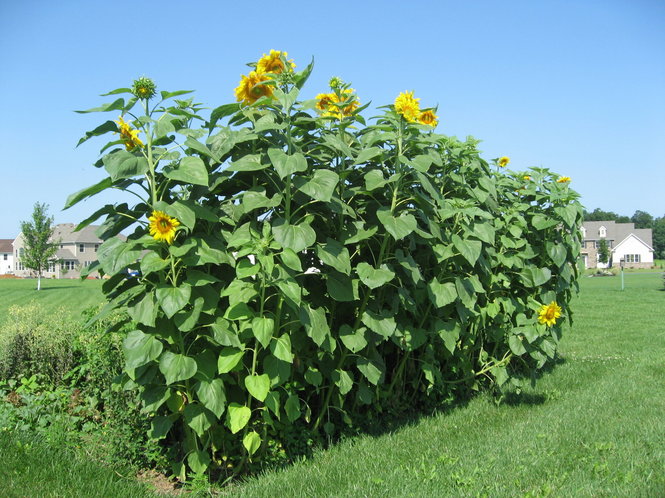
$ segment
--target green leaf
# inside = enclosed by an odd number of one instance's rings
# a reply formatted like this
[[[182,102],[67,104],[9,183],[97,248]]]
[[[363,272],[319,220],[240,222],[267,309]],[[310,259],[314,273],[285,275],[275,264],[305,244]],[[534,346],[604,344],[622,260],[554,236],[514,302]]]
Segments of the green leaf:
[[[210,117],[210,122],[208,123],[208,127],[211,131],[219,120],[230,115],[234,114],[240,110],[240,103],[232,103],[230,104],[226,104],[218,107],[213,110]]]
[[[313,367],[309,367],[304,375],[305,380],[310,384],[316,387],[322,386],[323,378],[322,373]]]
[[[248,320],[253,318],[255,314],[253,310],[244,302],[239,302],[228,308],[224,314],[224,318],[231,320]]]
[[[206,286],[219,282],[220,280],[215,276],[196,269],[188,269],[187,272],[186,283],[193,287]]]
[[[284,334],[278,338],[274,338],[270,345],[270,349],[275,357],[285,362],[292,363],[293,359],[290,336],[288,334]]]
[[[348,325],[345,324],[340,327],[339,334],[340,339],[347,349],[354,353],[357,353],[366,347],[368,343],[365,335],[366,327],[360,327],[354,332],[352,328]]]
[[[152,293],[148,291],[140,301],[133,306],[127,306],[127,312],[134,321],[154,328],[156,318],[159,310],[156,304]]]
[[[247,451],[251,457],[260,448],[261,444],[261,438],[258,433],[254,431],[250,431],[244,436],[243,441],[243,445]]]
[[[230,322],[222,317],[218,317],[215,322],[210,325],[213,332],[213,339],[219,344],[223,346],[231,346],[240,349],[242,348],[242,344],[239,339],[237,334],[232,330]]]
[[[68,197],[63,210],[73,206],[82,200],[91,197],[96,194],[102,191],[112,187],[113,183],[112,179],[108,177],[102,180],[96,184],[81,190],[73,194]]]
[[[168,416],[155,416],[151,421],[151,428],[149,432],[149,437],[152,439],[161,439],[165,438],[172,426],[174,421],[172,417]]]
[[[85,136],[81,138],[77,144],[77,147],[92,137],[101,135],[105,134],[109,132],[118,132],[118,125],[113,121],[109,120],[94,129],[94,130],[86,132]]]
[[[546,242],[545,246],[548,254],[557,267],[561,267],[566,261],[567,252],[566,247],[562,244],[558,243]]]
[[[236,266],[236,275],[238,279],[246,278],[254,276],[260,271],[260,264],[254,264],[247,258],[242,258],[237,261]]]
[[[297,395],[291,394],[288,398],[285,404],[285,410],[288,418],[290,422],[293,422],[299,418],[301,414],[300,405],[300,401]]]
[[[124,98],[119,98],[113,102],[105,104],[99,107],[93,108],[87,110],[77,111],[73,112],[84,114],[82,113],[103,112],[107,112],[112,111],[123,110],[125,106]]]
[[[128,333],[127,337],[123,341],[123,349],[126,359],[126,368],[131,369],[137,368],[155,360],[160,356],[163,348],[163,344],[153,336],[146,334],[139,330],[135,330]]]
[[[234,369],[238,364],[241,360],[245,352],[236,348],[229,347],[225,347],[220,353],[218,359],[218,371],[220,374],[227,373]]]
[[[169,389],[164,386],[150,385],[146,385],[140,395],[143,405],[141,411],[143,413],[149,413],[156,412],[167,400],[171,394]]]
[[[287,382],[291,377],[291,366],[289,362],[283,361],[270,354],[264,358],[263,364],[264,372],[269,375],[273,387]]]
[[[187,461],[188,465],[192,470],[196,474],[201,475],[205,473],[209,466],[211,462],[210,456],[207,451],[201,450],[193,450],[187,457]]]
[[[278,420],[281,420],[280,411],[280,398],[278,393],[274,391],[268,392],[265,402],[265,406],[276,416]]]
[[[457,297],[457,292],[455,284],[451,282],[441,283],[435,278],[428,285],[428,293],[431,301],[439,308],[443,307],[455,301]]]
[[[374,385],[378,385],[384,373],[385,366],[378,363],[367,358],[359,357],[357,361],[357,367],[358,369],[368,381]]]
[[[352,389],[353,385],[353,379],[349,372],[339,369],[332,372],[332,379],[336,386],[337,385],[342,395],[346,394]]]
[[[273,165],[279,176],[283,179],[297,172],[307,171],[307,161],[304,155],[298,152],[291,155],[286,154],[282,149],[270,148],[268,151],[268,155]]]
[[[475,290],[472,283],[470,279],[457,277],[455,279],[455,287],[459,298],[463,305],[468,309],[473,309],[474,306],[477,300]]]
[[[247,407],[234,402],[234,403],[229,404],[227,411],[227,420],[226,424],[233,434],[237,433],[245,427],[249,421],[251,416],[251,409]]]
[[[108,154],[102,158],[102,162],[106,170],[114,182],[121,179],[127,178],[131,178],[145,174],[148,170],[148,163],[144,157],[135,155],[125,150],[120,150]]]
[[[295,279],[290,277],[277,281],[276,285],[284,296],[291,300],[297,306],[299,306],[301,302],[301,298],[302,288]]]
[[[417,222],[414,216],[410,214],[404,213],[398,217],[393,216],[388,208],[383,207],[377,210],[377,217],[384,227],[392,236],[396,240],[400,240],[414,231],[417,227]]]
[[[191,286],[184,283],[179,287],[175,287],[165,284],[158,284],[155,290],[157,301],[164,311],[168,318],[172,318],[175,313],[181,310],[189,301],[191,294]]]
[[[477,261],[482,251],[482,242],[469,239],[462,239],[458,234],[453,234],[451,238],[454,246],[469,263],[473,266]]]
[[[369,148],[365,148],[360,151],[354,162],[354,165],[361,164],[366,162],[375,157],[383,152],[381,148],[377,147],[371,147]]]
[[[177,354],[167,351],[161,356],[159,364],[159,369],[165,377],[167,385],[172,384],[177,381],[187,380],[195,375],[197,370],[196,361],[192,358],[181,354]]]
[[[187,156],[182,158],[179,164],[176,168],[167,165],[163,170],[164,176],[170,179],[198,185],[207,186],[209,185],[208,173],[205,164],[199,157],[193,156]]]
[[[291,249],[285,248],[280,255],[282,262],[289,268],[298,272],[302,272],[302,267],[300,259],[296,253]]]
[[[255,209],[259,209],[272,208],[278,206],[282,200],[282,194],[275,194],[272,198],[268,198],[265,193],[265,188],[256,186],[246,191],[243,195],[242,205],[245,213],[249,213]]]
[[[333,271],[327,274],[326,283],[326,287],[328,292],[333,299],[340,302],[350,302],[359,299],[358,286],[358,279],[352,279],[346,275],[335,271]]]
[[[530,267],[525,268],[520,272],[520,276],[524,284],[529,287],[539,287],[550,280],[551,276],[551,270],[548,268],[538,268],[530,266]]]
[[[462,330],[459,321],[455,320],[451,320],[443,321],[438,318],[435,322],[435,329],[437,333],[442,339],[447,350],[453,355]]]
[[[233,162],[227,167],[227,171],[256,171],[264,169],[270,165],[262,163],[261,156],[260,154],[248,154]]]
[[[101,244],[98,250],[97,257],[105,273],[112,276],[119,272],[123,271],[131,264],[137,261],[141,256],[141,251],[134,250],[132,245],[116,237],[112,237]]]
[[[292,225],[287,223],[285,219],[281,218],[277,218],[272,224],[274,238],[282,247],[290,249],[298,253],[314,244],[316,240],[316,234],[309,224],[305,222],[298,225]]]
[[[544,230],[555,226],[560,222],[555,218],[547,217],[541,214],[535,214],[531,221],[532,226],[538,230]]]
[[[199,437],[202,437],[205,433],[212,425],[215,422],[214,415],[199,404],[190,404],[185,405],[183,415],[187,425],[193,429]]]
[[[253,397],[262,402],[265,400],[268,393],[271,385],[269,376],[266,373],[261,375],[250,375],[246,376],[244,380],[246,389]]]
[[[382,171],[378,170],[372,170],[364,175],[365,182],[365,186],[366,190],[371,191],[376,189],[383,188],[388,182],[384,177]]]
[[[325,309],[321,308],[313,309],[308,305],[300,307],[300,320],[303,325],[308,336],[320,347],[331,334],[328,324]]]
[[[141,260],[140,266],[141,268],[141,272],[145,275],[158,271],[162,270],[170,265],[170,260],[161,258],[159,254],[153,251],[150,251],[145,254]]]
[[[274,331],[274,319],[267,317],[255,317],[252,321],[252,331],[255,337],[264,348],[268,348],[270,344]]]
[[[218,378],[209,381],[205,380],[199,381],[195,386],[195,391],[200,402],[218,418],[220,418],[224,411],[226,406],[226,401],[225,388],[222,380]]]
[[[365,262],[362,262],[357,265],[356,270],[362,282],[371,289],[377,288],[391,281],[395,277],[395,273],[389,269],[386,264],[382,264],[380,268],[377,269]]]
[[[349,276],[351,268],[350,256],[347,248],[337,241],[333,239],[328,238],[325,245],[317,245],[317,255],[322,262]]]
[[[317,169],[314,173],[311,179],[308,180],[302,177],[295,177],[293,181],[294,185],[302,192],[314,199],[325,202],[329,202],[339,181],[339,176],[334,172],[329,170]]]
[[[516,335],[510,335],[508,339],[508,343],[511,350],[515,355],[522,355],[526,353],[526,350],[520,337]]]
[[[362,323],[368,327],[369,329],[387,339],[393,335],[396,329],[396,323],[394,317],[388,315],[387,311],[383,310],[381,314],[375,313],[367,309],[362,316]]]

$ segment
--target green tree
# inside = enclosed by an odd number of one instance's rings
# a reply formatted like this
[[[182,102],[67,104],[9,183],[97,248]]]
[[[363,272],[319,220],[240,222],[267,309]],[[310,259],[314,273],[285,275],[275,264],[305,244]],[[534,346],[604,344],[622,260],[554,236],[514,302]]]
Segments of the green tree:
[[[653,240],[653,246],[656,257],[661,258],[665,258],[665,216],[654,219],[653,226],[653,230],[652,234]]]
[[[27,221],[21,222],[21,230],[24,243],[24,252],[21,259],[24,266],[35,271],[38,277],[37,290],[41,290],[41,277],[44,270],[48,267],[49,263],[55,262],[55,256],[57,249],[57,245],[51,241],[54,229],[53,224],[53,217],[49,217],[47,213],[48,205],[35,203],[31,221]]]
[[[639,210],[637,210],[630,219],[635,224],[635,228],[641,229],[646,228],[653,228],[654,219],[652,215],[646,212]]]
[[[604,264],[608,262],[609,260],[609,250],[607,242],[605,239],[600,239],[600,241],[598,251],[598,260],[599,262]]]
[[[584,221],[614,221],[618,223],[628,223],[632,221],[628,216],[620,215],[614,212],[608,211],[604,211],[599,208],[597,208],[590,212],[585,210],[584,209],[583,216]]]

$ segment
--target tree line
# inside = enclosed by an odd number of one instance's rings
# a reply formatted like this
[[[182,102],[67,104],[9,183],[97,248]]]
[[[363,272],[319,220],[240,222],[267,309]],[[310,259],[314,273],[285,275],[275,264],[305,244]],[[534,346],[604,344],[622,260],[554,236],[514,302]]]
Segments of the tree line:
[[[637,210],[631,217],[617,214],[617,213],[596,208],[592,211],[584,210],[583,215],[584,221],[614,221],[618,223],[634,223],[635,228],[652,228],[654,256],[660,259],[665,259],[665,215],[661,217],[655,217],[645,211]]]

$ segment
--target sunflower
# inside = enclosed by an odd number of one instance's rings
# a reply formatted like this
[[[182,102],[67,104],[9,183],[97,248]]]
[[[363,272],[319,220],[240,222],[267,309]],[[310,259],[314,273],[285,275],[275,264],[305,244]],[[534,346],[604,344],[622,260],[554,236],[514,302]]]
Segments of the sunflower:
[[[438,118],[432,110],[426,110],[420,114],[418,119],[421,124],[436,127],[438,123]]]
[[[180,222],[175,218],[170,217],[164,212],[155,210],[149,218],[149,233],[157,242],[162,240],[170,244],[172,243],[176,233],[177,227],[180,226]]]
[[[343,117],[352,115],[359,106],[359,102],[352,88],[346,88],[337,93],[318,94],[316,97],[317,101],[316,106],[317,110],[321,112],[323,116],[331,116],[341,120]]]
[[[131,128],[131,126],[121,117],[116,121],[119,126],[119,133],[124,144],[126,148],[126,150],[131,151],[136,147],[140,147],[144,145],[142,141],[138,137],[139,131]]]
[[[296,67],[292,60],[287,62],[285,67],[284,61],[288,55],[287,52],[284,52],[275,50],[271,50],[269,55],[264,54],[257,63],[256,68],[256,72],[261,73],[268,73],[279,74],[287,70],[291,70]]]
[[[148,100],[154,96],[156,92],[156,86],[154,82],[149,78],[145,77],[141,77],[133,81],[132,92],[136,97]]]
[[[528,181],[532,180],[530,179],[532,178],[528,175],[524,175],[523,178],[523,180]]]
[[[567,183],[571,181],[571,178],[567,176],[562,176],[557,179],[557,183]]]
[[[506,156],[502,156],[498,161],[498,165],[501,167],[505,167],[509,164],[510,160],[510,158]]]
[[[557,319],[561,317],[561,308],[554,300],[550,304],[541,306],[538,312],[538,319],[539,323],[544,324],[551,326],[555,325]]]
[[[420,115],[419,98],[414,98],[413,91],[409,92],[403,92],[399,94],[394,103],[395,111],[400,114],[409,122],[413,123],[418,121]]]
[[[255,71],[251,71],[248,76],[242,75],[241,80],[238,86],[235,90],[236,100],[246,105],[252,104],[260,98],[264,96],[272,97],[273,91],[273,86],[262,83],[271,79],[262,73]]]

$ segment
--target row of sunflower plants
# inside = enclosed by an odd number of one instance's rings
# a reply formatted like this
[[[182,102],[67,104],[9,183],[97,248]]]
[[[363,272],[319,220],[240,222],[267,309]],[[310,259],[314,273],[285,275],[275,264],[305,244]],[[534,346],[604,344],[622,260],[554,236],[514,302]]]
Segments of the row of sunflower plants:
[[[115,99],[88,112],[120,113],[118,121],[108,120],[80,140],[112,134],[95,165],[109,174],[102,181],[69,197],[67,207],[109,188],[133,192],[138,202],[106,205],[80,224],[85,226],[104,218],[98,232],[105,240],[91,269],[107,276],[102,288],[110,301],[102,314],[123,307],[135,325],[124,341],[126,387],[140,390],[145,414],[152,419],[151,435],[173,447],[173,472],[178,477],[206,472],[224,479],[255,468],[287,444],[295,430],[319,441],[365,419],[436,403],[484,386],[499,390],[518,384],[555,357],[563,317],[572,317],[567,305],[576,286],[581,207],[567,179],[542,168],[518,173],[507,171],[508,158],[483,161],[473,138],[463,141],[433,132],[439,121],[433,108],[422,108],[413,92],[404,92],[367,124],[357,92],[339,78],[333,78],[328,89],[307,100],[300,96],[313,64],[300,71],[284,52],[272,51],[250,67],[235,91],[236,101],[216,108],[207,117],[187,92],[159,92],[147,77],[105,95]],[[126,278],[128,269],[139,272],[139,278]]]

